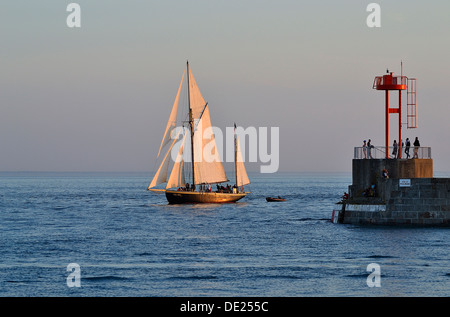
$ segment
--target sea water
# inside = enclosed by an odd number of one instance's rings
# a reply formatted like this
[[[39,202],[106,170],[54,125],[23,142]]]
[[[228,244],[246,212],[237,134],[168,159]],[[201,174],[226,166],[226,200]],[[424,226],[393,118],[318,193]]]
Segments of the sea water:
[[[300,173],[250,174],[252,183],[246,189],[253,192],[236,204],[168,205],[164,195],[145,191],[152,176],[148,173],[0,173],[0,296],[122,296],[177,297],[224,296],[237,297],[250,296],[297,297],[339,296],[450,296],[449,230],[444,228],[379,227],[336,224],[330,222],[331,213],[351,182],[351,174]],[[78,265],[78,287],[70,283],[73,275],[70,264]],[[370,283],[373,264],[379,267],[377,284]],[[282,196],[286,202],[266,202],[266,196]]]

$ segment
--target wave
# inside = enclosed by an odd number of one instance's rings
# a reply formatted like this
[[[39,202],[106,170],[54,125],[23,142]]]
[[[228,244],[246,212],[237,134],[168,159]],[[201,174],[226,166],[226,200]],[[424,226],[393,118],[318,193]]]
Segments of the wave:
[[[131,279],[127,277],[122,277],[110,275],[105,275],[107,276],[90,276],[86,277],[82,276],[82,280],[97,281],[108,281],[123,280],[127,280]]]
[[[375,255],[370,255],[372,256],[368,256],[368,258],[397,258],[393,256]]]
[[[345,277],[354,278],[362,278],[366,279],[367,278],[369,273],[363,272],[365,273],[355,274],[351,274],[345,275]]]
[[[58,211],[61,210],[65,210],[73,207],[71,206],[55,206],[50,209]]]
[[[280,274],[282,275],[258,275],[254,276],[254,278],[263,279],[290,279],[295,280],[302,279],[306,278],[304,276],[290,275],[284,275]]]
[[[193,275],[189,276],[176,276],[170,277],[167,279],[172,280],[206,280],[217,279],[218,277],[214,275],[208,275],[202,276],[196,275]]]
[[[23,281],[15,280],[7,280],[4,282],[8,283],[19,284],[23,284],[30,283],[33,281],[29,281],[25,280]]]

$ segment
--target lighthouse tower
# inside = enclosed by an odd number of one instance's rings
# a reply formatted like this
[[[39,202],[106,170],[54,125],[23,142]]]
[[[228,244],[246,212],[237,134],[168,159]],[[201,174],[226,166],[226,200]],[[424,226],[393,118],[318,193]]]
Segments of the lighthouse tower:
[[[402,91],[407,91],[407,128],[417,128],[417,114],[416,91],[416,79],[407,77],[402,75],[398,76],[394,76],[392,72],[387,71],[387,74],[383,76],[378,76],[374,78],[373,89],[385,91],[385,158],[389,159],[389,118],[391,114],[398,114],[398,158],[402,159]],[[394,108],[390,107],[390,92],[395,93],[396,90],[398,93],[398,107]]]

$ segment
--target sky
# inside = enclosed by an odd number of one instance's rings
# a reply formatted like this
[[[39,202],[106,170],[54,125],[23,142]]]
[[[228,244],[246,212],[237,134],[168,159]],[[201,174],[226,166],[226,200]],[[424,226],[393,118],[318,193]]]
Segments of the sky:
[[[418,129],[403,130],[403,136],[412,139],[418,136],[422,145],[431,147],[435,171],[450,171],[449,123],[450,109],[448,82],[450,71],[450,4],[448,0],[426,1],[375,1],[381,8],[381,28],[368,28],[366,6],[373,1],[349,0],[338,1],[198,0],[150,1],[126,0],[78,0],[81,10],[81,28],[70,28],[66,25],[68,0],[9,0],[0,2],[0,171],[154,171],[156,156],[187,59],[204,97],[208,101],[213,125],[224,129],[236,123],[243,127],[279,127],[279,172],[350,172],[354,146],[361,146],[364,139],[371,139],[373,145],[384,146],[384,93],[371,88],[374,78],[385,74],[386,68],[398,75],[403,62],[403,75],[417,78]],[[397,126],[391,126],[391,140],[397,137]],[[249,167],[259,171],[259,163],[254,163]]]

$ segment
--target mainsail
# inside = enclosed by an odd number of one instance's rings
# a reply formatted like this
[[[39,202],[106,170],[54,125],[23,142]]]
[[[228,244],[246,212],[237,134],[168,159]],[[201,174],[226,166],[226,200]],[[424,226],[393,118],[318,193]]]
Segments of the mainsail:
[[[195,121],[195,119],[199,119],[204,108],[206,104],[206,103],[201,93],[193,75],[190,69],[191,68],[188,68],[188,72],[189,92],[189,106],[192,111],[192,117]]]
[[[219,183],[228,181],[217,147],[214,135],[212,132],[212,127],[210,117],[209,107],[207,104],[201,114],[200,119],[194,132],[194,162],[195,184],[208,184]]]

